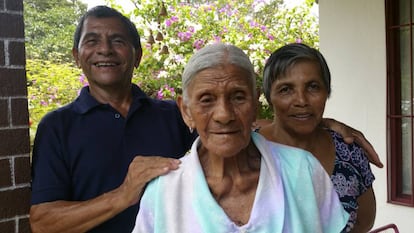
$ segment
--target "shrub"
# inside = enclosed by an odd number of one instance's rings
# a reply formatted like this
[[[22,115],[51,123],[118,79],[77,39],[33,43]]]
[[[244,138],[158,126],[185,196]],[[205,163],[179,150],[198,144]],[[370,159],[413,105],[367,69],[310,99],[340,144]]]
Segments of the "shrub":
[[[317,19],[310,11],[313,1],[308,1],[303,5],[288,9],[280,5],[280,1],[267,1],[237,0],[215,1],[208,3],[182,3],[172,0],[166,0],[161,4],[157,4],[152,1],[141,1],[136,4],[136,9],[130,13],[135,22],[142,36],[143,52],[143,58],[140,66],[136,71],[135,79],[142,89],[154,98],[160,97],[159,92],[163,93],[162,98],[174,98],[181,93],[181,75],[184,66],[191,55],[205,45],[219,41],[233,44],[243,49],[250,58],[258,75],[258,86],[262,85],[262,74],[264,65],[271,52],[285,44],[302,41],[313,47],[318,47],[318,28]],[[260,98],[261,104],[259,118],[272,118],[272,112],[264,98]]]
[[[55,64],[49,61],[39,60],[32,60],[28,59],[26,62],[27,82],[28,88],[28,106],[30,114],[30,123],[29,121],[31,138],[33,139],[37,128],[38,123],[43,116],[47,113],[70,102],[77,96],[80,89],[83,85],[81,71],[71,64]]]
[[[264,0],[238,0],[216,1],[209,3],[182,3],[172,0],[166,0],[162,5],[153,0],[145,0],[135,3],[136,9],[129,13],[142,36],[143,56],[140,66],[134,72],[133,82],[137,84],[151,97],[162,99],[175,99],[177,95],[181,93],[181,75],[184,66],[191,55],[205,45],[217,41],[233,44],[241,48],[247,53],[255,67],[258,77],[258,85],[261,86],[262,80],[261,76],[265,61],[272,51],[285,44],[295,42],[302,41],[313,47],[318,47],[318,29],[317,18],[310,13],[313,0],[307,0],[306,4],[290,9],[286,9],[280,5],[280,1]],[[39,60],[27,60],[27,69],[31,138],[33,138],[38,122],[44,114],[73,100],[78,94],[80,88],[86,84],[85,78],[78,69],[71,64],[55,64],[49,61]],[[259,114],[259,118],[272,118],[272,110],[261,95]],[[122,11],[122,7],[111,4]]]

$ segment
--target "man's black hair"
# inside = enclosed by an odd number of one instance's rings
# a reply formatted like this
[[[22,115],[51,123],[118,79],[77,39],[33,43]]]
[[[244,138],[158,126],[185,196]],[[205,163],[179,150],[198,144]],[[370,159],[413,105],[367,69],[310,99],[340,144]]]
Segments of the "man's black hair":
[[[87,11],[80,19],[75,32],[74,36],[73,45],[73,49],[78,49],[83,28],[84,22],[88,17],[105,18],[115,17],[120,19],[127,29],[129,33],[132,44],[137,51],[141,51],[142,49],[140,41],[140,37],[138,32],[134,24],[126,17],[116,10],[112,8],[105,6],[96,6]]]

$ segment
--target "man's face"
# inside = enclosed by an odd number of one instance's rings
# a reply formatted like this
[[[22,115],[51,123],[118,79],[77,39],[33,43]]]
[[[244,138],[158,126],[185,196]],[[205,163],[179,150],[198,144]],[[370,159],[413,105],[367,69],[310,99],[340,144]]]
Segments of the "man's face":
[[[104,18],[88,17],[84,22],[82,34],[81,34],[78,48],[73,50],[73,55],[78,66],[81,67],[88,80],[91,87],[112,87],[128,85],[130,84],[134,67],[138,67],[140,61],[141,55],[140,51],[136,51],[132,44],[130,36],[126,28],[118,18],[114,17]]]

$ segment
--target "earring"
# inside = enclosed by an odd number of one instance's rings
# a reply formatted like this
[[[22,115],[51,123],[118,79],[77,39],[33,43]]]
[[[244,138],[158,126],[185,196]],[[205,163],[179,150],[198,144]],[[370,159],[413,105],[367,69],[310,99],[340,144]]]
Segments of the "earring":
[[[189,127],[190,134],[191,133],[193,133],[194,129],[191,127]]]

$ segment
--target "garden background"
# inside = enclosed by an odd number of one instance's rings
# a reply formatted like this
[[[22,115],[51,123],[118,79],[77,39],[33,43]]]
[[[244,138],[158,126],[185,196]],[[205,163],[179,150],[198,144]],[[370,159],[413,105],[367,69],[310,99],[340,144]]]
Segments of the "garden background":
[[[175,99],[181,92],[181,73],[189,57],[197,50],[208,44],[220,41],[233,44],[241,48],[247,53],[255,67],[258,78],[258,85],[261,86],[263,66],[267,58],[274,50],[287,43],[303,42],[315,48],[319,48],[318,17],[310,11],[315,0],[304,0],[302,5],[287,7],[282,0],[229,0],[207,1],[197,0],[182,2],[170,0],[159,1],[155,0],[131,0],[134,9],[124,9],[114,0],[108,0],[105,4],[119,10],[129,17],[136,25],[141,37],[143,56],[139,67],[134,72],[133,82],[151,97],[161,99]],[[87,9],[87,5],[80,0],[24,0],[24,7],[26,54],[26,64],[31,142],[34,137],[38,123],[45,114],[74,100],[83,86],[87,85],[87,81],[81,70],[74,65],[71,52],[74,32],[79,18]],[[260,96],[259,118],[272,118],[272,113],[263,96]]]

